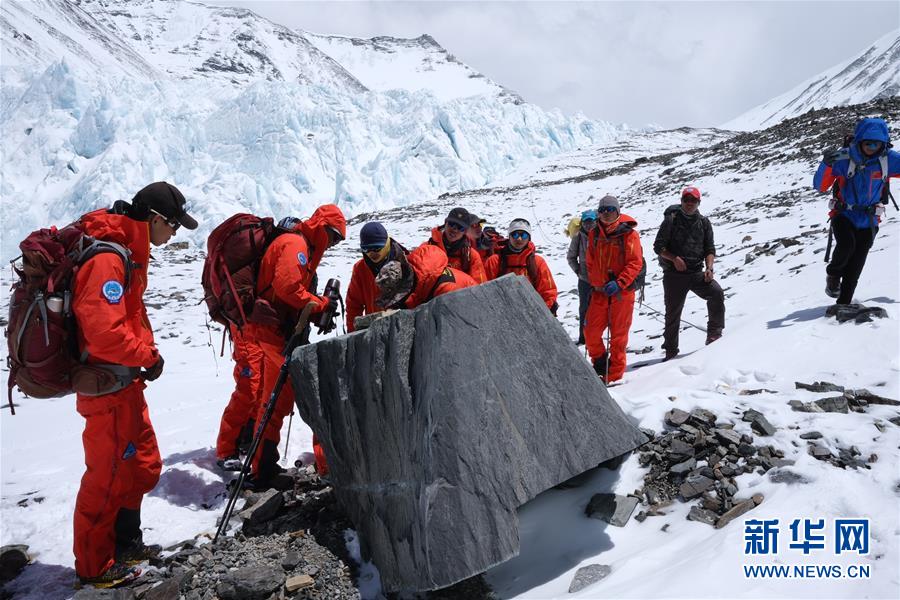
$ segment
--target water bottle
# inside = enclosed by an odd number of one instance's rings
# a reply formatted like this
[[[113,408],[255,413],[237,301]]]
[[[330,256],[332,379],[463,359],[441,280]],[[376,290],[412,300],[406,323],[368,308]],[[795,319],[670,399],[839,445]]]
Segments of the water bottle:
[[[64,301],[62,297],[56,296],[51,296],[46,299],[46,305],[48,310],[54,313],[61,313],[64,307]]]

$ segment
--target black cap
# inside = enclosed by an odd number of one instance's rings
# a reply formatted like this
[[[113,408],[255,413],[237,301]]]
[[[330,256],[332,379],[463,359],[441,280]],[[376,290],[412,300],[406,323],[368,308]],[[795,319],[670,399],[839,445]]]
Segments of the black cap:
[[[464,208],[458,207],[451,210],[445,220],[447,222],[455,223],[464,228],[468,228],[471,223],[471,214]]]
[[[132,204],[136,207],[145,207],[167,219],[176,221],[186,228],[192,230],[197,228],[198,222],[184,211],[186,202],[184,195],[174,186],[166,182],[155,182],[146,186],[137,193],[132,200]]]
[[[470,213],[470,226],[473,226],[479,224],[484,224],[488,221],[487,220],[476,215],[472,213]]]

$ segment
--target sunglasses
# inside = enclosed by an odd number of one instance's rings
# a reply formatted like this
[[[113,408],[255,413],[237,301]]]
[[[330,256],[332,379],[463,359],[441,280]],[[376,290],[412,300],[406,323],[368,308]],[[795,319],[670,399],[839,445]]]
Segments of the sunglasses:
[[[519,240],[517,239],[522,239],[526,240],[530,239],[530,233],[523,231],[515,231],[511,233],[509,238]]]
[[[378,253],[382,251],[385,245],[379,245],[375,246],[366,246],[359,248],[363,254],[374,253]]]
[[[877,149],[882,147],[883,143],[879,141],[867,140],[861,142],[862,146],[869,149]]]
[[[618,212],[617,208],[613,206],[601,206],[603,207],[598,207],[597,211],[600,213],[609,213]]]
[[[589,223],[594,223],[597,221],[593,218],[589,218],[587,219],[583,219],[582,222],[586,224]]]
[[[182,224],[176,220],[173,220],[152,209],[150,209],[152,213],[162,218],[167,225],[173,229],[173,231],[177,231]]]
[[[693,204],[698,203],[701,201],[695,197],[687,195],[686,195],[682,197],[681,201],[684,203],[688,203]]]
[[[457,231],[461,232],[465,232],[468,228],[467,226],[460,225],[459,223],[453,222],[446,222],[445,225]]]

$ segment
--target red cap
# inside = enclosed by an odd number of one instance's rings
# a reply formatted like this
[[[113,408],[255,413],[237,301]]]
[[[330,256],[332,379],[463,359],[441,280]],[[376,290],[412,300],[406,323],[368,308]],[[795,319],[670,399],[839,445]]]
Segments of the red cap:
[[[699,202],[701,198],[701,193],[699,189],[692,186],[690,186],[683,189],[681,195],[683,197],[687,195],[694,197]]]

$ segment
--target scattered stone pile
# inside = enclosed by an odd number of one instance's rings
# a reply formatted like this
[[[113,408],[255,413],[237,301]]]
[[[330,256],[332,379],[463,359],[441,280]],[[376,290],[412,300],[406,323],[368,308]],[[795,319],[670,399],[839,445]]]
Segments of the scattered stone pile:
[[[874,394],[866,389],[847,389],[842,386],[828,382],[817,382],[810,384],[795,381],[795,388],[816,393],[826,393],[835,392],[841,394],[823,398],[810,402],[791,400],[789,403],[793,410],[800,412],[819,413],[826,412],[847,414],[851,412],[865,413],[870,405],[900,406],[900,402]],[[860,450],[856,446],[836,447],[836,454],[822,443],[823,435],[818,430],[801,433],[800,438],[807,441],[809,454],[819,460],[827,462],[839,468],[870,469],[870,464],[878,460],[877,454],[872,454],[863,460]],[[889,419],[895,425],[900,426],[900,415]],[[884,424],[876,420],[875,427],[884,432]]]
[[[664,508],[676,500],[689,501],[700,498],[700,503],[692,507],[688,518],[720,528],[764,501],[761,494],[756,494],[751,498],[739,498],[735,477],[743,473],[757,472],[761,474],[777,467],[791,465],[794,461],[785,459],[782,451],[770,445],[755,445],[753,435],[738,433],[731,422],[718,422],[714,412],[698,408],[689,413],[676,408],[666,413],[665,420],[669,430],[657,436],[654,432],[644,429],[651,441],[640,448],[639,464],[650,469],[644,480],[644,487],[633,494],[633,499],[648,508],[639,512],[635,519],[642,521],[649,517],[666,514]],[[742,417],[759,437],[771,436],[776,430],[760,412],[750,409]]]

